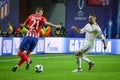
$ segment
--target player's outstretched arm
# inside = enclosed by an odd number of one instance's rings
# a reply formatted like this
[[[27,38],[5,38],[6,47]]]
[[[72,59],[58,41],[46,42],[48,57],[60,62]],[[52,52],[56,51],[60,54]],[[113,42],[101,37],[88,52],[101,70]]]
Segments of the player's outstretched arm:
[[[25,23],[20,23],[20,27],[21,25],[22,27],[27,25],[23,24]]]
[[[45,25],[48,25],[56,28],[60,28],[62,26],[60,25],[56,25],[49,22],[45,22]]]
[[[75,26],[72,26],[71,29],[74,30],[79,33],[81,32],[81,30]]]
[[[106,50],[107,49],[105,36],[103,35],[101,29],[97,29],[100,30],[98,32],[98,36],[101,37],[103,45],[104,45],[104,50]]]
[[[108,49],[107,48],[105,39],[102,39],[102,41],[104,45],[104,50]]]
[[[24,23],[20,23],[20,26],[22,27],[26,27],[28,26]]]

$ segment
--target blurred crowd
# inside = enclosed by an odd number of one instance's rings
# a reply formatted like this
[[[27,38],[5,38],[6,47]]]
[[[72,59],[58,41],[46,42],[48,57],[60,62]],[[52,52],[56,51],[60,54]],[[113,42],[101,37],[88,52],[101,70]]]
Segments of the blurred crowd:
[[[4,32],[3,33],[1,25],[0,27],[0,36],[3,37],[24,37],[26,34],[28,30],[27,26],[21,26],[21,24],[19,24],[19,26],[15,29],[13,29],[13,27],[11,23],[9,22],[7,22],[7,26],[8,24],[6,31]],[[68,31],[63,25],[63,23],[60,23],[61,27],[60,28],[52,29],[51,28],[51,27],[47,25],[43,25],[40,31],[40,37],[64,37]]]
[[[0,37],[24,37],[26,34],[28,30],[27,26],[20,26],[23,24],[19,24],[19,25],[15,30],[13,27],[11,22],[7,22],[6,25],[7,23],[7,27],[5,32],[2,31],[2,26],[0,26]],[[40,37],[63,37],[67,34],[65,33],[68,33],[68,31],[64,26],[62,22],[61,22],[58,24],[62,26],[59,28],[54,28],[54,29],[47,25],[44,25],[44,23],[40,31]],[[116,34],[114,38],[116,39],[120,39],[120,38],[119,34]]]

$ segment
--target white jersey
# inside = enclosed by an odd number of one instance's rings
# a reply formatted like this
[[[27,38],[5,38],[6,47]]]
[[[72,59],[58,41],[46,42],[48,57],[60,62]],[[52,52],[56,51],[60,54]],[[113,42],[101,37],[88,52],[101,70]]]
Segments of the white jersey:
[[[101,30],[98,24],[96,23],[92,25],[88,23],[89,24],[85,25],[85,27],[81,29],[81,32],[79,33],[85,33],[86,32],[84,45],[80,48],[80,51],[84,54],[82,55],[86,54],[92,50],[94,45],[94,41],[97,36],[102,37],[100,38],[105,39],[104,35],[103,35]]]
[[[87,26],[86,24],[84,28],[82,28],[80,33],[82,33],[86,32],[85,39],[87,41],[95,42],[94,41],[97,36],[98,36],[102,38],[103,39],[105,39],[104,35],[103,35],[101,30],[98,24],[96,23],[92,25],[88,23]]]

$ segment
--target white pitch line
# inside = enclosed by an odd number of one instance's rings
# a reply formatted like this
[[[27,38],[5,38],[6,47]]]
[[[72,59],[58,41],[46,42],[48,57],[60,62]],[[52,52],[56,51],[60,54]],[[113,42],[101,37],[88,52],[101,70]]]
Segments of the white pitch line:
[[[56,58],[60,58],[71,57],[69,56],[58,56],[54,57],[43,57],[31,58],[29,59],[36,60],[43,59]],[[0,60],[0,62],[9,61],[15,61],[20,59],[12,59],[6,60],[8,59],[4,60]]]

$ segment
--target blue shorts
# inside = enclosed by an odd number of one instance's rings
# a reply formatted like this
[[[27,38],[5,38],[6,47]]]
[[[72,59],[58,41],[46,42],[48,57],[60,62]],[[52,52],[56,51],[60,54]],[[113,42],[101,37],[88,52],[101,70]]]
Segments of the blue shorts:
[[[38,41],[38,38],[35,38],[30,36],[26,36],[21,43],[19,49],[26,51],[31,51],[32,52],[36,46]]]

